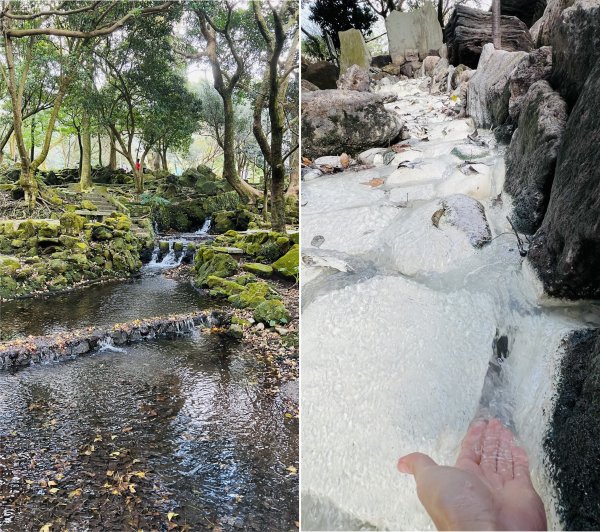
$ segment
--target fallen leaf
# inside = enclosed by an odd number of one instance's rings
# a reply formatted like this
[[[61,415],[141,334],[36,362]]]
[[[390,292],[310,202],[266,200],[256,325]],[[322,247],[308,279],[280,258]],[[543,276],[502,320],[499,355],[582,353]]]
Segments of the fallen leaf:
[[[109,470],[106,472],[106,476],[109,477],[113,476],[114,472],[115,471]]]
[[[384,184],[385,182],[385,180],[380,178],[374,178],[370,180],[371,181],[361,183],[372,187],[374,187],[372,188],[378,187]]]
[[[291,473],[289,474],[296,474],[298,469],[293,466],[289,466],[285,469]]]
[[[72,498],[81,496],[82,492],[82,488],[78,488],[72,491],[68,494],[68,498]]]
[[[178,514],[174,512],[169,512],[167,515],[168,521],[171,521],[173,518],[178,516],[180,514]]]
[[[49,493],[54,494],[56,494],[59,490],[59,488],[53,488],[49,490]]]
[[[340,156],[340,163],[343,169],[344,168],[345,169],[349,167],[350,162],[350,158],[347,153],[342,153]]]
[[[48,524],[44,524],[39,530],[39,532],[51,532],[52,524],[53,523],[46,523]]]

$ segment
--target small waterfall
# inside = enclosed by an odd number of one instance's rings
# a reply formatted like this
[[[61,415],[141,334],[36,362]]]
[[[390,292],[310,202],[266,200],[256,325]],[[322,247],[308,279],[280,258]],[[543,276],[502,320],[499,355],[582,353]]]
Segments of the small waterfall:
[[[110,336],[105,336],[98,344],[98,352],[105,352],[105,351],[121,353],[125,353],[127,349],[120,348],[114,345],[113,340]]]
[[[195,234],[199,235],[208,234],[210,230],[212,223],[212,218],[208,217],[209,218],[206,218],[202,227],[193,234]]]
[[[185,255],[185,251],[184,249],[177,251],[175,249],[175,245],[178,241],[168,241],[169,247],[168,252],[161,256],[160,249],[160,242],[157,243],[153,251],[151,261],[143,267],[150,270],[175,268],[181,264]]]

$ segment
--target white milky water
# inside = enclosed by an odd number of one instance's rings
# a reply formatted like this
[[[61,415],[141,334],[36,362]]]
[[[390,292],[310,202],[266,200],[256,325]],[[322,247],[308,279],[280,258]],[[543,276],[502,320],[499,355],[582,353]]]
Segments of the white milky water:
[[[410,140],[411,150],[398,154],[391,166],[324,176],[303,184],[302,243],[305,260],[302,273],[302,464],[302,528],[308,530],[361,529],[406,530],[435,528],[417,500],[413,479],[395,471],[398,457],[416,450],[430,454],[438,463],[453,464],[460,442],[479,405],[496,331],[509,338],[509,357],[503,365],[501,386],[486,395],[493,414],[513,423],[519,439],[529,453],[534,483],[546,504],[549,527],[559,528],[555,495],[545,467],[542,443],[552,410],[561,340],[569,331],[598,322],[598,309],[589,304],[569,304],[544,298],[534,273],[519,253],[516,238],[505,217],[510,214],[510,198],[493,201],[501,191],[504,178],[503,158],[488,131],[478,133],[492,146],[488,153],[471,164],[478,171],[465,175],[459,168],[463,161],[450,153],[457,145],[475,155],[484,151],[466,141],[473,128],[468,120],[451,119],[442,112],[449,100],[447,96],[432,96],[417,89],[419,81],[409,80],[392,86],[402,99],[387,106],[406,120],[412,133],[429,140]],[[430,217],[440,208],[439,198],[456,193],[468,194],[483,203],[494,240],[479,250],[472,247],[464,233],[447,223],[435,228]],[[376,177],[387,181],[376,189],[364,184]],[[396,168],[403,160],[418,163],[416,168]],[[317,234],[324,238],[318,249],[310,246]]]

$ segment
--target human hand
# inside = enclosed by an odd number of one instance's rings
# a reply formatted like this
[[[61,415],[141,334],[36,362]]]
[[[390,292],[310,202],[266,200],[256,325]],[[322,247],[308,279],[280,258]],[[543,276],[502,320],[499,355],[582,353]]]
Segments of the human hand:
[[[512,432],[503,426],[498,419],[488,421],[476,421],[471,424],[463,441],[455,467],[437,465],[428,455],[414,452],[399,459],[398,468],[400,472],[414,475],[417,486],[417,493],[421,502],[439,530],[546,530],[547,524],[543,502],[535,491],[531,481],[526,451],[515,443]]]

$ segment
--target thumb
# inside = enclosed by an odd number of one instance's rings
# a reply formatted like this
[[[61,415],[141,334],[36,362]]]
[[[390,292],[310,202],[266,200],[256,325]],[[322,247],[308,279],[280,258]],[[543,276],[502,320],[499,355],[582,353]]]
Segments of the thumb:
[[[431,457],[422,453],[416,452],[404,456],[399,459],[397,466],[398,470],[402,473],[411,474],[417,477],[425,470],[428,468],[437,466],[436,462]]]

